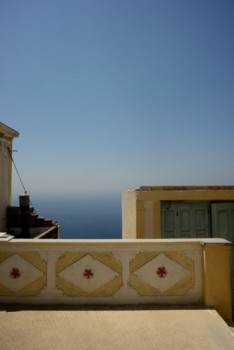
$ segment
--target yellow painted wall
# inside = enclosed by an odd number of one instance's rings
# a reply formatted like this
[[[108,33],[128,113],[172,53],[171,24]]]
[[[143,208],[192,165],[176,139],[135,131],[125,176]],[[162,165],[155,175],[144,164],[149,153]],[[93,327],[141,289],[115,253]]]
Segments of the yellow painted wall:
[[[150,226],[145,223],[147,203],[152,202],[154,207],[154,212],[152,226],[153,224],[153,238],[161,238],[161,201],[177,201],[184,200],[188,201],[191,200],[195,201],[220,200],[226,200],[224,201],[234,200],[234,186],[204,186],[202,187],[182,187],[178,188],[174,187],[161,187],[157,188],[152,187],[152,190],[143,187],[143,190],[123,191],[122,196],[122,206],[123,210],[122,223],[122,236],[125,238],[147,238],[146,226]]]
[[[232,319],[232,312],[231,289],[231,281],[230,276],[231,272],[230,261],[230,246],[224,245],[214,245],[204,245],[203,250],[203,301],[205,306],[214,307],[220,314],[224,319]]]
[[[136,213],[137,215],[136,206],[136,195],[134,191],[124,191],[122,194],[122,237],[125,238],[129,239],[133,239],[137,238],[136,235],[137,230],[136,227],[137,226],[136,219]]]
[[[154,238],[159,239],[161,238],[161,202],[159,201],[154,201]]]
[[[179,200],[200,200],[198,201],[205,200],[234,200],[234,189],[233,185],[224,190],[224,185],[220,190],[217,185],[217,189],[206,189],[206,186],[204,189],[180,190],[165,190],[143,191],[136,191],[137,200],[155,200],[153,201],[160,200],[168,201]]]

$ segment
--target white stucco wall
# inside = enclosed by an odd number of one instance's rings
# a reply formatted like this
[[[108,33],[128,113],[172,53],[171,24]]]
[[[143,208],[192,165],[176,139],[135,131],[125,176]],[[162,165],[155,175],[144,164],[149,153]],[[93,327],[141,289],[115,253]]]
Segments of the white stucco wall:
[[[198,240],[104,240],[13,240],[7,243],[0,243],[0,287],[0,302],[57,303],[75,303],[79,304],[88,303],[130,304],[147,303],[202,303],[202,292],[203,288],[202,275],[202,243]],[[158,269],[164,271],[161,277]]]
[[[19,135],[17,132],[12,129],[1,123],[0,124],[0,232],[5,231],[6,227],[6,209],[7,205],[10,205],[11,199],[11,161],[8,149],[12,150],[12,142],[13,138]]]
[[[0,231],[4,231],[5,230],[6,222],[6,208],[9,203],[9,170],[10,172],[9,165],[10,160],[7,148],[7,147],[11,147],[11,142],[10,142],[2,137],[0,137]]]
[[[231,243],[223,239],[157,239],[94,240],[14,239],[7,241],[4,237],[0,238],[0,303],[27,303],[38,304],[43,303],[80,304],[187,304],[202,303],[206,306],[215,308],[224,319],[232,319],[230,271],[230,249]]]

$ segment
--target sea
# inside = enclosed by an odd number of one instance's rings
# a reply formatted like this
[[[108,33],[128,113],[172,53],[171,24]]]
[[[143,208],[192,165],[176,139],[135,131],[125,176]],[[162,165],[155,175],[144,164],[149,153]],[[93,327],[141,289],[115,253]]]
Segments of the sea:
[[[118,239],[122,238],[121,205],[121,192],[120,194],[94,195],[81,195],[67,196],[63,195],[59,196],[31,196],[30,198],[37,214],[58,223],[61,228],[61,239]],[[18,201],[17,197],[11,205],[17,205],[13,203]]]

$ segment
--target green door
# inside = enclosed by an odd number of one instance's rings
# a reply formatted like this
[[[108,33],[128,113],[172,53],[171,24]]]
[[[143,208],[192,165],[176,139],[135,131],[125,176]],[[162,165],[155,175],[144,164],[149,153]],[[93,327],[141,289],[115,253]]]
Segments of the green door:
[[[162,238],[203,238],[210,237],[210,217],[209,202],[185,202],[181,203],[171,202],[162,202],[161,207],[162,214],[161,216]]]
[[[234,240],[234,203],[213,203],[211,204],[212,216],[212,236],[215,237],[223,238],[233,242]]]

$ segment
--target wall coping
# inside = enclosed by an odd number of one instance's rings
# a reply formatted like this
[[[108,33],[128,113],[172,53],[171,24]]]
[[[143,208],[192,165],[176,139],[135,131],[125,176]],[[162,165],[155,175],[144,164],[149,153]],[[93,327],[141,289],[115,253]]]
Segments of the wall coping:
[[[171,187],[170,189],[167,187],[159,187],[152,190],[150,187],[149,189],[143,188],[136,190],[126,190],[122,191],[123,200],[129,194],[131,200],[135,201],[139,200],[148,201],[192,201],[196,200],[203,201],[205,200],[210,201],[234,201],[234,186],[211,186],[209,187],[205,186],[203,187]]]
[[[192,191],[197,190],[195,191],[208,190],[212,191],[215,190],[234,190],[234,186],[140,186],[140,188],[135,190],[138,191],[172,191]]]
[[[46,244],[51,245],[72,245],[76,244],[81,245],[108,245],[112,244],[117,245],[143,245],[141,244],[148,245],[179,245],[183,244],[188,245],[204,245],[215,244],[231,246],[233,242],[220,238],[209,238],[201,239],[196,239],[58,239],[13,239],[8,242],[0,242],[0,246],[8,244],[9,245],[13,244],[16,245],[42,245]]]

